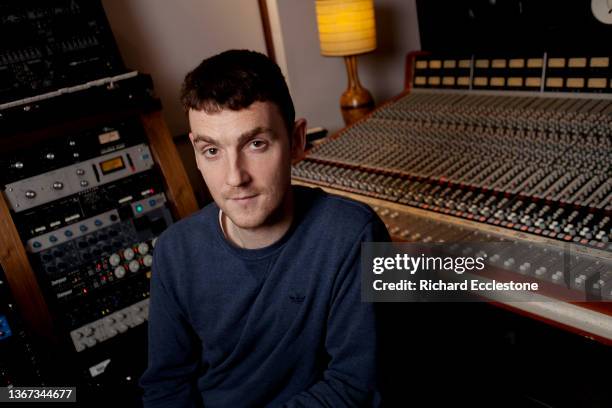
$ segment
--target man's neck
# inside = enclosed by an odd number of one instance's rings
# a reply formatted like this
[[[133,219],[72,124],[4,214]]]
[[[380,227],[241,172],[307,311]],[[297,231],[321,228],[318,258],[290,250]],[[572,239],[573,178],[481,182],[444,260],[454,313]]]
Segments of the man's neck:
[[[236,246],[247,249],[258,249],[271,245],[281,239],[289,229],[293,220],[294,210],[293,194],[290,188],[287,194],[287,198],[278,210],[278,214],[273,215],[274,218],[267,224],[254,228],[241,228],[237,226],[221,211],[220,218],[221,226],[227,239]]]

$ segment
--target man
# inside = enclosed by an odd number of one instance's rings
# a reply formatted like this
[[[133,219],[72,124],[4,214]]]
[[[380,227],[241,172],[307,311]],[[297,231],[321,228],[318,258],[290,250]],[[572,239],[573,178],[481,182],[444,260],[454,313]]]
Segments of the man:
[[[377,405],[379,397],[376,384],[376,337],[374,305],[360,302],[360,242],[389,240],[385,227],[368,206],[316,190],[290,186],[291,163],[304,153],[306,120],[295,120],[294,106],[279,67],[260,53],[233,50],[208,58],[186,76],[181,98],[188,115],[197,164],[215,202],[195,214],[171,226],[157,241],[154,256],[149,323],[149,366],[142,378],[145,407],[352,407]]]

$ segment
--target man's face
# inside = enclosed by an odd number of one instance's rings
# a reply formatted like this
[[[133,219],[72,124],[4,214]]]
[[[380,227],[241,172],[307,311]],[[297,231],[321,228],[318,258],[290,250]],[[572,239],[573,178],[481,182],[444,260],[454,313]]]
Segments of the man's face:
[[[253,229],[273,223],[284,207],[290,183],[290,168],[292,160],[302,154],[305,123],[302,119],[296,122],[292,135],[288,135],[287,129],[277,106],[270,102],[255,102],[247,108],[237,111],[225,109],[217,113],[208,113],[191,109],[188,114],[191,128],[190,138],[194,146],[197,165],[215,202],[238,228]],[[289,136],[295,138],[290,148]]]

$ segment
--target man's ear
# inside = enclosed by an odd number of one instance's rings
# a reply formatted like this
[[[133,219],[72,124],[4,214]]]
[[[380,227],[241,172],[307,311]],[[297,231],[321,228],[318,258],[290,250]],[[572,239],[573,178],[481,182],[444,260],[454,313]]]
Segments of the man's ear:
[[[295,163],[304,157],[304,153],[306,140],[306,127],[307,123],[304,118],[300,118],[294,122],[292,135],[291,154],[292,164]]]

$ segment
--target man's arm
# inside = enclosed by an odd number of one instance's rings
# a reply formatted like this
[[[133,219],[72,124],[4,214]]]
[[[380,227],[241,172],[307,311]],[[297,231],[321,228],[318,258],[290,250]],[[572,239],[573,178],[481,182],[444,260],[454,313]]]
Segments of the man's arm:
[[[148,367],[139,382],[144,391],[143,401],[145,408],[168,407],[202,407],[201,396],[198,391],[196,385],[200,349],[199,340],[187,320],[180,308],[173,293],[169,291],[164,283],[164,274],[169,273],[168,267],[164,261],[165,252],[161,240],[159,240],[154,253],[154,261],[152,267],[151,294],[149,310],[148,333]]]
[[[386,242],[390,240],[387,230],[378,217],[374,216],[366,226],[345,260],[334,285],[334,293],[327,324],[327,333],[325,341],[325,348],[330,357],[329,364],[323,374],[323,379],[316,383],[307,390],[296,395],[284,404],[285,408],[313,407],[351,407],[378,406],[380,397],[377,387],[377,350],[376,319],[373,303],[361,303],[361,242]]]

